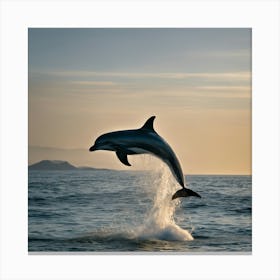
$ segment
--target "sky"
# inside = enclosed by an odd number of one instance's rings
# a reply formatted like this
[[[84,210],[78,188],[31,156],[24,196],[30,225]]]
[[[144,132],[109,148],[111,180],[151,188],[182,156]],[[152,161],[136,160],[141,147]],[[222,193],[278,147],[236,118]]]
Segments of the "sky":
[[[154,128],[172,147],[179,159],[185,174],[251,174],[251,29],[242,28],[192,29],[187,28],[175,29],[117,29],[65,29],[31,28],[28,32],[28,73],[29,163],[44,159],[65,159],[76,165],[120,169],[129,169],[120,163],[113,152],[103,151],[89,153],[88,149],[100,134],[116,130],[140,128],[150,116],[156,115]],[[136,168],[143,169],[143,157],[129,156],[129,160]]]

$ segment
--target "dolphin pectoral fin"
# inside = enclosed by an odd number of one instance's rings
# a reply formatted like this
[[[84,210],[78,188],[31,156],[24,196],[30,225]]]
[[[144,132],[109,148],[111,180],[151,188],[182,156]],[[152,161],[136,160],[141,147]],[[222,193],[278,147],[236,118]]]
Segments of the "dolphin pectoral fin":
[[[132,165],[128,162],[127,155],[125,152],[118,150],[116,153],[116,154],[118,158],[124,165],[130,166]]]

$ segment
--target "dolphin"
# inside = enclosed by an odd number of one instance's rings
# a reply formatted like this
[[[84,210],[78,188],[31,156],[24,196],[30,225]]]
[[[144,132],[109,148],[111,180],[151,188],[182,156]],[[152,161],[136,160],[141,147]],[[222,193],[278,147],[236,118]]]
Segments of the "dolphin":
[[[128,130],[110,132],[102,135],[97,138],[93,146],[89,147],[90,152],[98,150],[102,150],[115,151],[118,158],[124,165],[131,166],[127,157],[128,155],[143,154],[151,154],[157,157],[167,164],[176,180],[182,188],[172,195],[172,200],[180,197],[195,196],[200,198],[201,196],[197,193],[185,187],[185,181],[181,166],[174,152],[170,146],[154,129],[153,125],[155,116],[151,116],[141,128]]]

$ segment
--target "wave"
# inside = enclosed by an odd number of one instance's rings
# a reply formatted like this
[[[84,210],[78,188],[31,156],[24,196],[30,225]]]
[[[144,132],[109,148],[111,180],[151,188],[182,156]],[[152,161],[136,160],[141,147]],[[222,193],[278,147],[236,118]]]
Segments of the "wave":
[[[143,211],[144,215],[131,219],[127,223],[113,224],[105,228],[98,228],[91,232],[72,237],[50,237],[45,240],[31,235],[28,241],[41,242],[55,242],[66,242],[89,243],[96,242],[101,243],[121,241],[135,243],[159,241],[189,241],[194,239],[191,232],[186,229],[181,228],[176,222],[174,217],[176,209],[180,206],[180,199],[171,200],[172,195],[177,191],[179,186],[167,166],[160,161],[154,158],[145,156],[143,161],[147,161],[152,167],[153,172],[148,172],[143,176],[136,177],[135,180],[141,180],[136,183],[141,186],[141,193],[146,193],[145,197],[139,195],[138,203],[139,211]],[[141,201],[145,198],[145,202]]]
[[[181,228],[176,222],[174,218],[176,208],[180,207],[180,199],[171,200],[172,195],[178,190],[178,185],[170,171],[166,165],[160,161],[150,156],[145,156],[144,159],[146,165],[152,166],[153,172],[147,173],[139,179],[142,187],[150,199],[149,203],[145,202],[145,208],[139,200],[139,207],[143,207],[143,211],[145,211],[144,220],[134,222],[130,224],[112,225],[108,228],[97,231],[81,238],[91,238],[95,240],[117,240],[119,239],[149,241],[153,240],[174,241],[188,241],[193,240],[192,234],[186,229]]]

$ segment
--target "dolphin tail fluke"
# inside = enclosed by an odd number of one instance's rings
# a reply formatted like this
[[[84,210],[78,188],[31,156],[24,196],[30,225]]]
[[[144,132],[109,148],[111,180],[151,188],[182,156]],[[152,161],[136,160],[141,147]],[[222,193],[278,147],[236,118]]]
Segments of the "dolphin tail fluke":
[[[185,188],[183,188],[179,190],[174,194],[173,193],[172,200],[173,200],[177,198],[182,197],[195,196],[201,198],[201,196],[197,193],[191,190],[192,189]]]

